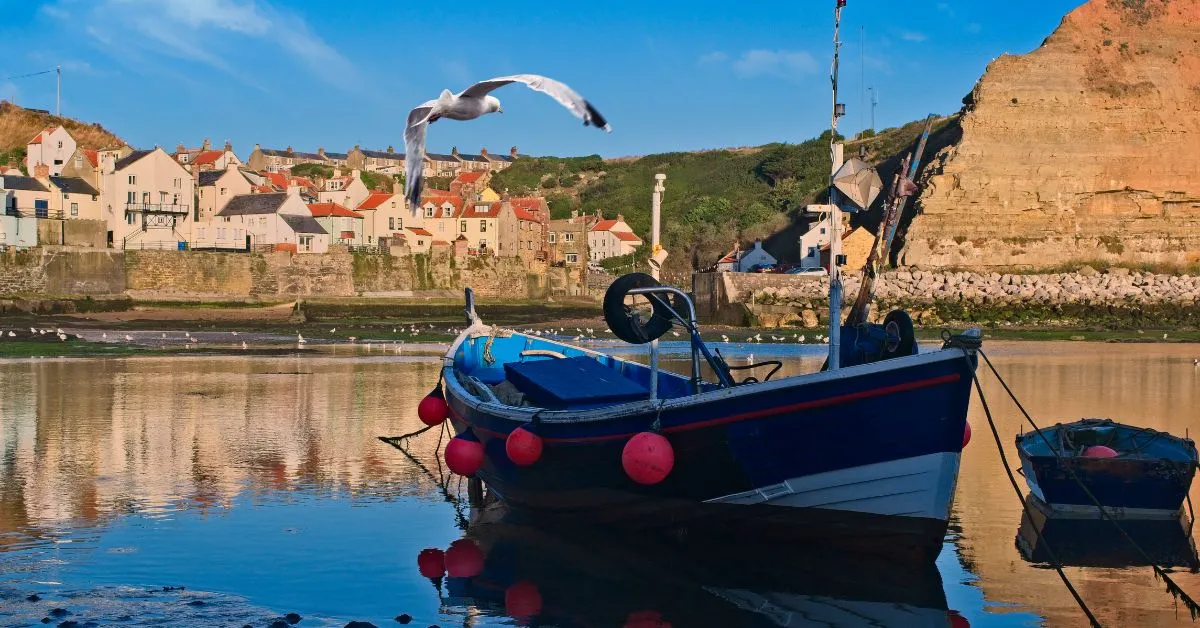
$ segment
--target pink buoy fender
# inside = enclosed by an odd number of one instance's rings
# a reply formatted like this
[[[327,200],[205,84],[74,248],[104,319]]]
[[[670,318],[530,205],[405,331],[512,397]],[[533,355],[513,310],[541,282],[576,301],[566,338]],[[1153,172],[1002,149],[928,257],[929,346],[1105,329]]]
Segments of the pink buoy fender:
[[[543,439],[527,427],[521,426],[510,432],[506,439],[505,444],[506,453],[511,461],[518,466],[529,466],[537,462],[541,457],[543,449]]]
[[[473,477],[482,465],[484,454],[483,444],[468,430],[451,439],[445,449],[444,455],[447,466],[454,473],[466,477]]]
[[[421,422],[430,427],[438,425],[444,422],[449,415],[449,407],[439,386],[423,398],[419,404],[417,410],[418,416]]]
[[[1082,457],[1093,458],[1114,458],[1120,455],[1118,452],[1111,448],[1103,445],[1094,445],[1086,448],[1082,453]]]
[[[621,462],[626,475],[635,482],[644,485],[658,484],[668,476],[674,465],[674,450],[667,438],[657,433],[648,431],[636,434],[628,441],[623,449]]]

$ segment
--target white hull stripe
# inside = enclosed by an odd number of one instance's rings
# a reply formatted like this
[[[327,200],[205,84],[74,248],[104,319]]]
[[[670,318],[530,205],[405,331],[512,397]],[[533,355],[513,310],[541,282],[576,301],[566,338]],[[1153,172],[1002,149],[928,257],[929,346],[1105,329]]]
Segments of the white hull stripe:
[[[947,520],[958,473],[960,453],[943,452],[843,469],[795,478],[753,490],[707,500],[708,503],[749,504],[768,504],[773,506],[841,510],[891,516],[917,517]]]

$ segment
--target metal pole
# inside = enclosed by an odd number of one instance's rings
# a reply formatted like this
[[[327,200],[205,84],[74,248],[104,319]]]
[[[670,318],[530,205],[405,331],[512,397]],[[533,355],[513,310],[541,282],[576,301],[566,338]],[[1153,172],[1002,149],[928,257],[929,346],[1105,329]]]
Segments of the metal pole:
[[[827,363],[828,370],[837,370],[840,366],[840,337],[842,286],[838,261],[841,249],[841,237],[840,232],[841,212],[837,204],[837,192],[833,182],[833,174],[842,164],[842,146],[837,140],[837,122],[840,114],[838,100],[838,74],[840,43],[839,35],[841,10],[844,0],[835,0],[834,54],[831,74],[832,94],[831,139],[831,158],[832,166],[829,187],[830,219],[829,302],[829,353]]]
[[[661,249],[660,240],[660,228],[661,196],[665,188],[663,182],[666,178],[665,174],[655,174],[655,184],[652,195],[652,216],[650,274],[656,280],[660,279],[660,263],[656,261],[655,254]],[[659,366],[658,361],[659,353],[658,338],[650,342],[650,354],[649,358],[651,371],[650,386],[650,401],[657,401],[657,395]]]
[[[61,66],[56,66],[57,81],[56,104],[56,116],[61,117]]]
[[[864,126],[865,104],[864,100],[865,72],[865,27],[860,25],[860,128],[859,139],[863,139],[862,130]]]

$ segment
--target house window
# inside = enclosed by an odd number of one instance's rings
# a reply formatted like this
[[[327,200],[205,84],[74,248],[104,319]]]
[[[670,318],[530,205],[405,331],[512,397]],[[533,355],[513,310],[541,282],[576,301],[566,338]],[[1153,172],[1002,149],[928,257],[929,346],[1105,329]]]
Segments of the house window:
[[[826,229],[825,227],[821,227],[820,230],[820,234],[824,234],[826,233]]]
[[[388,228],[393,230],[396,228],[395,225],[395,219],[390,217],[389,220],[389,226]]]
[[[136,192],[132,191],[127,191],[127,203],[132,204],[136,203]]]
[[[418,239],[417,242],[417,244],[419,247],[424,245],[424,241],[420,239]]]
[[[136,184],[136,175],[128,175],[128,185],[132,185]]]
[[[425,217],[428,218],[432,218],[434,215],[435,208],[431,206],[427,206],[425,209]]]
[[[77,168],[81,168],[82,166],[82,157],[80,156],[76,156],[74,162],[75,160],[75,167]]]
[[[574,240],[574,234],[570,232],[566,232],[563,234],[563,238],[564,242],[573,242]]]
[[[467,220],[460,221],[460,232],[465,233],[467,230],[467,222]]]
[[[486,232],[487,228],[487,221],[485,220],[480,220],[480,232],[482,233]]]
[[[150,204],[150,193],[148,192],[143,192],[142,197],[142,203],[148,205]]]
[[[70,206],[70,215],[73,217],[77,217],[79,212],[78,203],[73,201]]]
[[[486,249],[487,247],[487,240],[481,238],[479,241],[479,248],[482,249]]]
[[[224,228],[219,228],[217,231],[217,238],[218,240],[222,240],[226,239],[226,231],[228,231]]]
[[[135,224],[135,220],[134,215],[132,212],[126,212],[126,220],[128,225],[133,225]]]
[[[197,235],[198,235],[198,239],[202,240],[206,238],[206,229],[202,227],[198,228]]]
[[[556,232],[549,232],[548,237],[548,241],[551,245],[556,243],[556,236],[557,236]]]
[[[565,256],[566,263],[574,264],[578,263],[578,253],[567,253]]]
[[[222,196],[226,195],[227,191],[227,188],[222,187],[221,189],[220,187],[220,195]]]
[[[444,207],[443,210],[443,216],[447,218],[451,217],[452,215],[452,207]]]
[[[444,226],[445,226],[444,222],[440,221],[439,220],[437,228],[438,232],[444,232]]]
[[[69,199],[68,193],[64,192],[62,195],[64,201]]]
[[[301,249],[307,252],[312,251],[313,235],[303,235],[299,237],[299,242]]]
[[[57,143],[57,147],[58,149],[62,149],[63,147],[63,143],[62,141],[58,141]]]
[[[403,219],[401,218],[397,218],[396,221],[396,229],[403,229]]]

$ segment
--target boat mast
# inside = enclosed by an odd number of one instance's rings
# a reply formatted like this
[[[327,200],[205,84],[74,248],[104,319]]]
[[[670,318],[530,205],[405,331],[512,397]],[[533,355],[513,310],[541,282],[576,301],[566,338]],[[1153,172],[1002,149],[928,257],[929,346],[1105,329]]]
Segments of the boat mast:
[[[648,262],[651,276],[656,280],[660,280],[660,268],[667,254],[660,244],[660,231],[661,197],[665,189],[664,182],[666,178],[666,174],[658,173],[655,177],[655,183],[652,194],[652,206],[651,253]],[[659,361],[658,339],[656,338],[650,342],[649,362],[651,370],[650,387],[650,401],[657,401]]]
[[[838,262],[841,255],[841,211],[838,205],[837,197],[838,193],[834,185],[833,176],[841,166],[843,161],[843,147],[837,138],[837,130],[838,118],[845,114],[845,107],[838,102],[838,78],[840,43],[839,35],[841,10],[846,4],[847,0],[835,0],[834,52],[831,73],[832,98],[831,137],[830,143],[832,164],[829,182],[830,228],[829,265],[829,353],[827,363],[828,370],[838,369],[840,365],[840,338],[842,287],[841,276]]]

